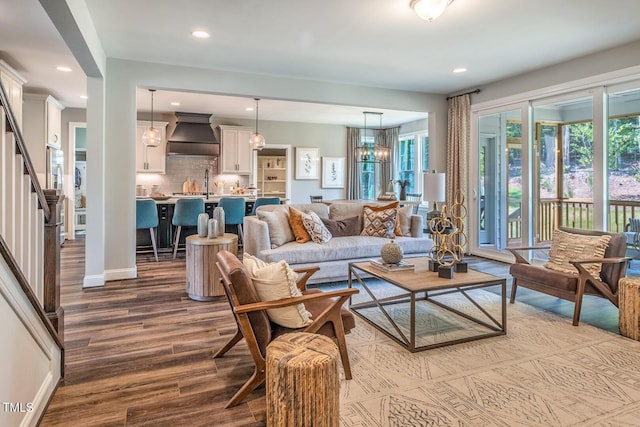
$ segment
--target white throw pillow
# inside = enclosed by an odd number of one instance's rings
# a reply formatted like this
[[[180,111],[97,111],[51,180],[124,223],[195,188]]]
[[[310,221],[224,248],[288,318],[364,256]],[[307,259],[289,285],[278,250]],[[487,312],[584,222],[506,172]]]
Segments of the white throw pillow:
[[[277,208],[270,211],[264,210],[257,210],[257,218],[266,222],[268,226],[269,238],[270,236],[271,249],[274,249],[287,243],[295,240],[295,236],[290,225],[288,207],[284,207],[278,206]]]
[[[316,243],[325,243],[329,241],[332,237],[331,233],[324,224],[318,215],[314,212],[307,213],[302,213],[302,220],[303,224],[309,235],[312,241]]]
[[[245,252],[243,256],[243,263],[252,281],[261,301],[270,301],[303,295],[296,285],[296,281],[298,274],[283,260],[273,263],[268,263]],[[267,314],[271,321],[279,325],[289,328],[301,328],[306,326],[311,323],[311,314],[306,310],[305,305],[301,303],[296,305],[274,309],[267,310]]]

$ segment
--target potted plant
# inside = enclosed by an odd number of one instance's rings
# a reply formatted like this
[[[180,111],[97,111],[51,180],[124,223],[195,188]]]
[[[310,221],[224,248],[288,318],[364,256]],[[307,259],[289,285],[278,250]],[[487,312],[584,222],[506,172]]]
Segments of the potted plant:
[[[396,182],[400,185],[401,191],[400,190],[399,200],[406,200],[406,191],[407,185],[408,187],[410,183],[409,180],[397,180]]]

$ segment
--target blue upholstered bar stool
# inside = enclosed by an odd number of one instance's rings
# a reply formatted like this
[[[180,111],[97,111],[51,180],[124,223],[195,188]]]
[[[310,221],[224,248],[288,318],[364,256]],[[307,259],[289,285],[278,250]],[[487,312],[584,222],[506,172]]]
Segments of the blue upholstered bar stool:
[[[136,229],[149,229],[153,249],[156,262],[158,262],[157,246],[156,241],[155,229],[159,224],[159,220],[156,202],[150,199],[144,199],[140,200],[136,200]]]
[[[257,198],[253,206],[251,213],[252,216],[256,215],[256,211],[257,207],[264,205],[271,205],[280,204],[280,198],[278,197],[263,197],[261,198]]]
[[[218,201],[218,206],[223,208],[225,215],[225,224],[237,225],[238,230],[239,242],[243,241],[243,234],[242,225],[245,214],[245,202],[243,198],[237,197],[223,197]]]
[[[172,219],[172,225],[177,226],[174,238],[173,260],[176,258],[180,235],[182,226],[197,226],[199,214],[205,212],[204,200],[199,198],[195,198],[191,199],[177,199]]]

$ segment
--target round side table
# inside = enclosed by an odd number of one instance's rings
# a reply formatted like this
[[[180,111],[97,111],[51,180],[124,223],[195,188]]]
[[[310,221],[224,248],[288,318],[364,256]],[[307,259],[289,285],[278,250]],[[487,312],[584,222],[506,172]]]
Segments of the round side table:
[[[216,264],[216,254],[223,249],[231,252],[236,255],[238,251],[238,236],[230,233],[225,233],[224,235],[216,238],[210,239],[206,237],[199,237],[197,234],[186,237],[186,290],[189,297],[194,300],[201,301],[210,301],[225,294],[223,286],[220,282],[221,277]]]

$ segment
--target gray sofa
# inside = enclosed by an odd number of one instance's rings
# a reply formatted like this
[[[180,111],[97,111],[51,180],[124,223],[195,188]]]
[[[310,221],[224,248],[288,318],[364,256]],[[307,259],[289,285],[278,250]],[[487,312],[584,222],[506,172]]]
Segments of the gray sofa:
[[[361,236],[352,236],[334,237],[326,243],[321,244],[312,242],[297,243],[288,222],[290,205],[303,212],[314,211],[319,217],[336,220],[359,216],[359,227],[362,231],[362,213],[364,204],[357,202],[339,202],[328,205],[320,203],[285,205],[267,205],[258,207],[256,216],[245,216],[244,221],[244,251],[268,262],[284,260],[294,268],[312,266],[319,266],[320,270],[312,276],[309,283],[319,283],[348,280],[348,263],[358,261],[363,261],[380,257],[380,249],[389,239],[379,237]],[[405,257],[426,256],[433,243],[430,238],[423,236],[422,216],[411,214],[411,206],[399,208],[398,216],[404,236],[396,236],[395,240],[403,249]],[[368,205],[384,205],[390,202],[372,202]]]

